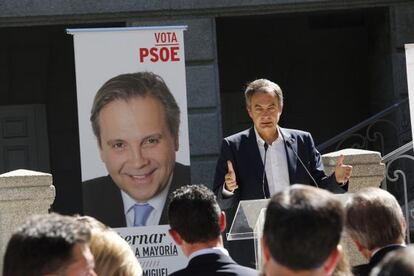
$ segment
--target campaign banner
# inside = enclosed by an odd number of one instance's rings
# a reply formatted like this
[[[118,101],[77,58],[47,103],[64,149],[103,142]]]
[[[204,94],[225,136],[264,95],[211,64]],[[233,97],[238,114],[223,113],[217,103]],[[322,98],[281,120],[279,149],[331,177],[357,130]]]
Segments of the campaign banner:
[[[414,121],[414,44],[405,44],[406,60],[407,79],[408,87],[409,104],[410,112],[410,116],[412,133],[412,137],[414,137],[414,125],[413,127]]]
[[[153,218],[144,220],[145,225],[157,224],[160,215],[166,207],[165,202],[167,195],[164,191],[170,186],[175,187],[189,182],[190,174],[189,166],[190,162],[187,112],[184,43],[184,26],[165,27],[73,29],[66,30],[73,35],[74,42],[79,132],[83,201],[83,213],[94,217],[111,227],[128,226],[135,225],[133,214],[132,219],[126,214],[131,209],[124,207],[131,201],[135,203],[154,200]],[[130,244],[144,271],[144,275],[166,275],[186,266],[187,259],[168,234],[169,225],[159,226],[133,227],[117,228],[118,233]],[[122,74],[134,74],[119,88],[110,88],[100,102],[102,106],[97,114],[97,123],[99,127],[101,146],[94,134],[90,120],[92,106],[97,91],[109,80]],[[144,76],[136,72],[152,72],[162,78],[180,108],[180,123],[177,141],[173,124],[167,114],[168,108],[176,110],[170,95],[164,88],[157,90],[161,82],[158,78],[150,77],[151,84],[147,83]],[[133,91],[135,95],[122,101],[113,94],[118,93],[122,89],[124,96]],[[139,90],[138,85],[149,88],[145,91]],[[105,103],[105,97],[111,99]]]
[[[124,73],[132,73],[142,71],[150,71],[162,77],[175,98],[181,110],[181,120],[179,138],[179,149],[176,153],[176,161],[185,165],[190,165],[188,130],[185,69],[184,40],[183,32],[187,26],[169,26],[167,27],[141,27],[80,29],[67,29],[68,33],[73,35],[74,40],[77,97],[82,181],[88,180],[108,174],[100,158],[99,148],[91,127],[90,118],[91,108],[95,94],[104,83],[111,78]]]
[[[169,234],[168,231],[170,229],[169,225],[162,225],[158,226],[137,227],[119,228],[113,229],[118,232],[118,234],[126,240],[133,250],[143,270],[143,276],[160,275],[169,275],[174,272],[187,266],[188,259],[174,241]]]

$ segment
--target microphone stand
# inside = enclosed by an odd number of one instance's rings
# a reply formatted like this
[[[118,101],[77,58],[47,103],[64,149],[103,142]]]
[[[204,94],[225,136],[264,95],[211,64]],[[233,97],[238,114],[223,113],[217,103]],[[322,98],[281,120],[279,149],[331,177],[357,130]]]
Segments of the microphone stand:
[[[268,145],[265,141],[264,145],[264,149],[265,149],[263,166],[262,183],[262,189],[265,200],[266,199],[270,197],[270,193],[271,192],[266,193],[265,186],[265,179],[266,173],[265,175],[267,153],[268,147]],[[269,197],[268,194],[268,193],[269,193]]]
[[[290,140],[286,140],[286,142],[289,148],[293,151],[295,155],[298,159],[302,166],[304,168],[308,175],[312,180],[317,188],[319,188],[319,187],[316,181],[311,174],[300,157],[299,156],[295,149],[294,149],[292,144]]]

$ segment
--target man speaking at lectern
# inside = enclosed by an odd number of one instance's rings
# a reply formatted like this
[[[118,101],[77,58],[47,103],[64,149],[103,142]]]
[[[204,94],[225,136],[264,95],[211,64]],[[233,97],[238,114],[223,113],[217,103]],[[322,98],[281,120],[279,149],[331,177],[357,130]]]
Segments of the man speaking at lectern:
[[[249,83],[245,91],[245,96],[247,111],[253,122],[254,126],[246,130],[225,138],[222,144],[221,153],[217,163],[214,184],[214,191],[222,208],[227,209],[237,206],[239,200],[247,200],[268,198],[272,195],[295,183],[307,184],[326,189],[334,193],[345,193],[344,184],[349,180],[352,170],[351,166],[343,164],[343,156],[339,157],[336,165],[335,172],[328,176],[325,174],[320,154],[315,147],[313,139],[310,133],[298,130],[288,129],[279,127],[278,123],[283,109],[283,92],[277,84],[265,79],[259,79]]]

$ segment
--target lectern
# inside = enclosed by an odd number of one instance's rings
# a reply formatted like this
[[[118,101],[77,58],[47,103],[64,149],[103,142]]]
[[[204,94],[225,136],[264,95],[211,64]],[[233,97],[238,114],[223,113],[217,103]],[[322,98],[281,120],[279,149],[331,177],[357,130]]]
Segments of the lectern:
[[[262,253],[260,241],[262,235],[265,218],[265,211],[269,201],[269,199],[261,199],[257,200],[248,200],[240,201],[236,212],[230,229],[226,237],[228,241],[254,239],[254,245],[256,269],[260,271],[262,263]],[[345,205],[345,204],[351,194],[348,193],[344,194],[335,194],[334,196]]]
[[[254,244],[256,269],[260,270],[262,261],[260,241],[261,236],[263,231],[263,227],[265,218],[265,210],[267,206],[269,199],[261,199],[259,200],[245,200],[240,201],[236,212],[230,229],[226,236],[228,241],[254,239]]]

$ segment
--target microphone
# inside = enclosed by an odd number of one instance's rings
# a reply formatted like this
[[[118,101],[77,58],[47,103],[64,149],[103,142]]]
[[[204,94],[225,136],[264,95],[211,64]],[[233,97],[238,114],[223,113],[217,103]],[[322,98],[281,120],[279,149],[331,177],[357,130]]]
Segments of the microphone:
[[[286,140],[286,143],[290,149],[294,152],[295,156],[297,157],[303,168],[304,168],[308,175],[312,180],[317,188],[319,188],[318,184],[317,183],[302,160],[299,156],[295,149],[294,148],[292,144],[292,139],[294,142],[294,139],[292,137],[290,140]]]
[[[267,155],[268,145],[265,141],[264,145],[264,149],[265,149],[263,165],[264,165],[263,169],[262,180],[262,189],[265,200],[266,199],[270,197],[269,189],[265,187],[265,179],[266,173],[265,175],[266,169],[266,161]]]

